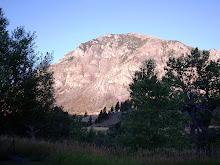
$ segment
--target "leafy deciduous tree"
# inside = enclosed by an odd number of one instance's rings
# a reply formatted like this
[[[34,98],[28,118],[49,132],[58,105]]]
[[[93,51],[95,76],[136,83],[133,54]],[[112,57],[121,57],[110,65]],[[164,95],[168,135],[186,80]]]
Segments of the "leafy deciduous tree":
[[[53,57],[48,53],[43,57],[39,58],[34,51],[34,42],[35,34],[25,32],[24,28],[21,27],[16,29],[10,34],[7,30],[8,20],[4,17],[2,9],[0,9],[0,120],[1,128],[0,132],[5,132],[12,131],[18,133],[24,133],[25,125],[28,125],[32,127],[41,121],[44,117],[47,111],[49,111],[52,106],[54,101],[53,96],[53,90],[52,86],[53,82],[52,75],[53,74],[48,71],[48,67]]]

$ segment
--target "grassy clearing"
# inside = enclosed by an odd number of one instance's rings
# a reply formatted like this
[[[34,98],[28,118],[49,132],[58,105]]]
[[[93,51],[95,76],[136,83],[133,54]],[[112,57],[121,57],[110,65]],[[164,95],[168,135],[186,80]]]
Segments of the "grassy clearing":
[[[98,147],[92,144],[84,143],[72,142],[68,141],[60,143],[51,143],[43,141],[32,142],[28,139],[20,138],[15,138],[15,154],[33,161],[25,164],[33,165],[44,164],[61,165],[59,164],[66,165],[104,165],[140,165],[144,164],[157,165],[161,164],[164,165],[177,164],[183,165],[187,164],[192,165],[201,165],[199,164],[209,165],[220,164],[218,156],[215,158],[209,158],[205,156],[201,156],[200,158],[192,156],[192,152],[188,151],[182,151],[184,152],[176,151],[144,151],[142,150],[134,152],[128,149],[111,149],[103,147]],[[3,161],[4,155],[11,154],[10,147],[13,138],[7,138],[4,143],[0,143],[0,161]],[[0,165],[10,164],[10,161],[0,162]],[[0,138],[0,142],[3,142],[2,138]]]

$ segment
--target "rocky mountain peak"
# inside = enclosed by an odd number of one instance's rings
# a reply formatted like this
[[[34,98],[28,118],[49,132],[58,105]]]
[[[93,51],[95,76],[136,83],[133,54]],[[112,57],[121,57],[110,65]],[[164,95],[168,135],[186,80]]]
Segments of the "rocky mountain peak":
[[[82,114],[86,111],[90,114],[96,114],[105,106],[115,105],[117,101],[124,101],[129,98],[129,93],[128,88],[134,74],[139,68],[142,62],[150,58],[154,59],[157,65],[157,70],[161,76],[164,72],[164,67],[169,57],[178,57],[183,54],[190,52],[191,48],[178,41],[169,41],[160,39],[153,36],[134,33],[130,33],[126,34],[108,34],[81,44],[75,50],[70,52],[61,59],[58,63],[51,65],[51,70],[54,71],[56,102],[58,106],[63,106],[65,110],[71,113]],[[210,49],[210,58],[214,61],[217,57],[219,58],[220,53],[214,49]]]

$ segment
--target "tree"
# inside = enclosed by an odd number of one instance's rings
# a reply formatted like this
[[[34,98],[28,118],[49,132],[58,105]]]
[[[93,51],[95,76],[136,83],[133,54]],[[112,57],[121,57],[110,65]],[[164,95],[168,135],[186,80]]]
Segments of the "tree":
[[[86,135],[87,131],[83,126],[82,122],[82,118],[81,116],[77,116],[71,119],[70,130],[70,138],[71,138],[78,141],[85,141],[86,139]]]
[[[38,134],[40,137],[47,138],[54,141],[61,140],[68,138],[70,134],[71,124],[71,118],[70,118],[68,113],[63,111],[64,110],[60,107],[55,106],[52,110],[48,112],[45,118],[46,118],[43,124],[45,124],[40,128],[40,132]]]
[[[0,9],[0,120],[1,128],[0,133],[7,132],[11,131],[15,133],[24,133],[27,128],[25,125],[28,125],[32,127],[41,121],[42,121],[45,115],[50,109],[53,105],[54,100],[53,97],[53,90],[52,86],[53,82],[52,75],[53,74],[48,71],[48,67],[52,59],[51,54],[47,53],[46,56],[37,57],[36,53],[34,51],[34,43],[35,33],[28,33],[22,28],[18,28],[14,30],[11,35],[7,30],[8,22],[6,18],[4,17],[2,9]]]
[[[183,96],[181,102],[181,110],[189,115],[190,119],[190,133],[193,150],[201,150],[208,149],[211,141],[213,141],[219,134],[217,130],[209,128],[211,121],[216,117],[213,113],[216,107],[220,105],[220,59],[217,60],[217,62],[209,60],[209,52],[205,51],[201,52],[196,48],[191,51],[191,54],[187,54],[176,59],[174,58],[170,59],[167,65],[167,80],[172,82],[174,91],[181,93]]]
[[[98,122],[99,123],[108,118],[108,115],[106,111],[106,107],[104,107],[104,109],[100,111],[100,115],[99,113],[98,118],[96,122]]]
[[[91,115],[90,115],[88,123],[88,126],[91,126],[92,124],[92,119]]]
[[[121,102],[121,107],[120,105],[121,109],[120,107],[120,112],[124,112],[125,111],[124,102]]]
[[[100,123],[101,122],[103,118],[103,114],[102,109],[99,114],[97,119],[97,123]]]
[[[120,110],[121,112],[125,112],[129,110],[129,105],[127,99],[125,102],[121,102],[121,106]]]
[[[179,97],[176,93],[172,91],[169,84],[163,80],[159,80],[155,71],[155,63],[151,60],[147,60],[143,65],[135,74],[133,81],[130,85],[130,92],[131,100],[133,104],[135,109],[123,115],[121,119],[120,133],[117,137],[117,141],[123,145],[132,147],[137,149],[138,148],[154,149],[157,148],[182,148],[187,139],[185,135],[185,126],[186,116],[177,108],[180,102]]]
[[[118,101],[115,107],[115,113],[116,111],[117,113],[120,108],[119,103]]]
[[[114,109],[112,105],[110,112],[112,112],[110,113],[114,112]]]
[[[108,116],[107,112],[106,107],[104,107],[103,112],[103,118],[104,120],[108,118]]]

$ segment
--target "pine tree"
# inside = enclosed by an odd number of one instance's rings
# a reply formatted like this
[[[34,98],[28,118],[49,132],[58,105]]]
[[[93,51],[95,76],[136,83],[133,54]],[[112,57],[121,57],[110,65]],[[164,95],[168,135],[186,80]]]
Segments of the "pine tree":
[[[124,103],[124,110],[125,112],[129,111],[129,107],[127,99]]]
[[[103,118],[103,114],[102,110],[101,110],[98,116],[97,121],[99,124],[101,122]]]
[[[107,112],[106,107],[104,107],[103,112],[103,120],[104,120],[108,118],[108,116]]]
[[[114,112],[114,109],[112,105],[110,112],[112,112],[110,113]]]
[[[119,103],[118,101],[115,107],[115,113],[116,111],[117,113],[120,108]]]
[[[88,123],[88,126],[91,126],[92,124],[92,119],[91,115],[90,115]]]
[[[124,110],[124,102],[121,102],[120,111],[120,112],[124,112],[125,108]]]
[[[127,99],[125,102],[121,102],[121,106],[120,110],[121,112],[125,112],[129,110],[129,107]]]
[[[212,120],[216,117],[213,112],[216,107],[220,105],[220,59],[216,62],[207,60],[209,59],[209,52],[205,51],[201,52],[196,48],[191,51],[191,53],[180,57],[176,59],[174,58],[170,59],[167,65],[167,81],[172,82],[172,85],[176,92],[183,95],[181,105],[181,110],[189,114],[190,120],[190,133],[193,150],[201,150],[208,149],[211,141],[220,135],[215,129],[209,129]]]

